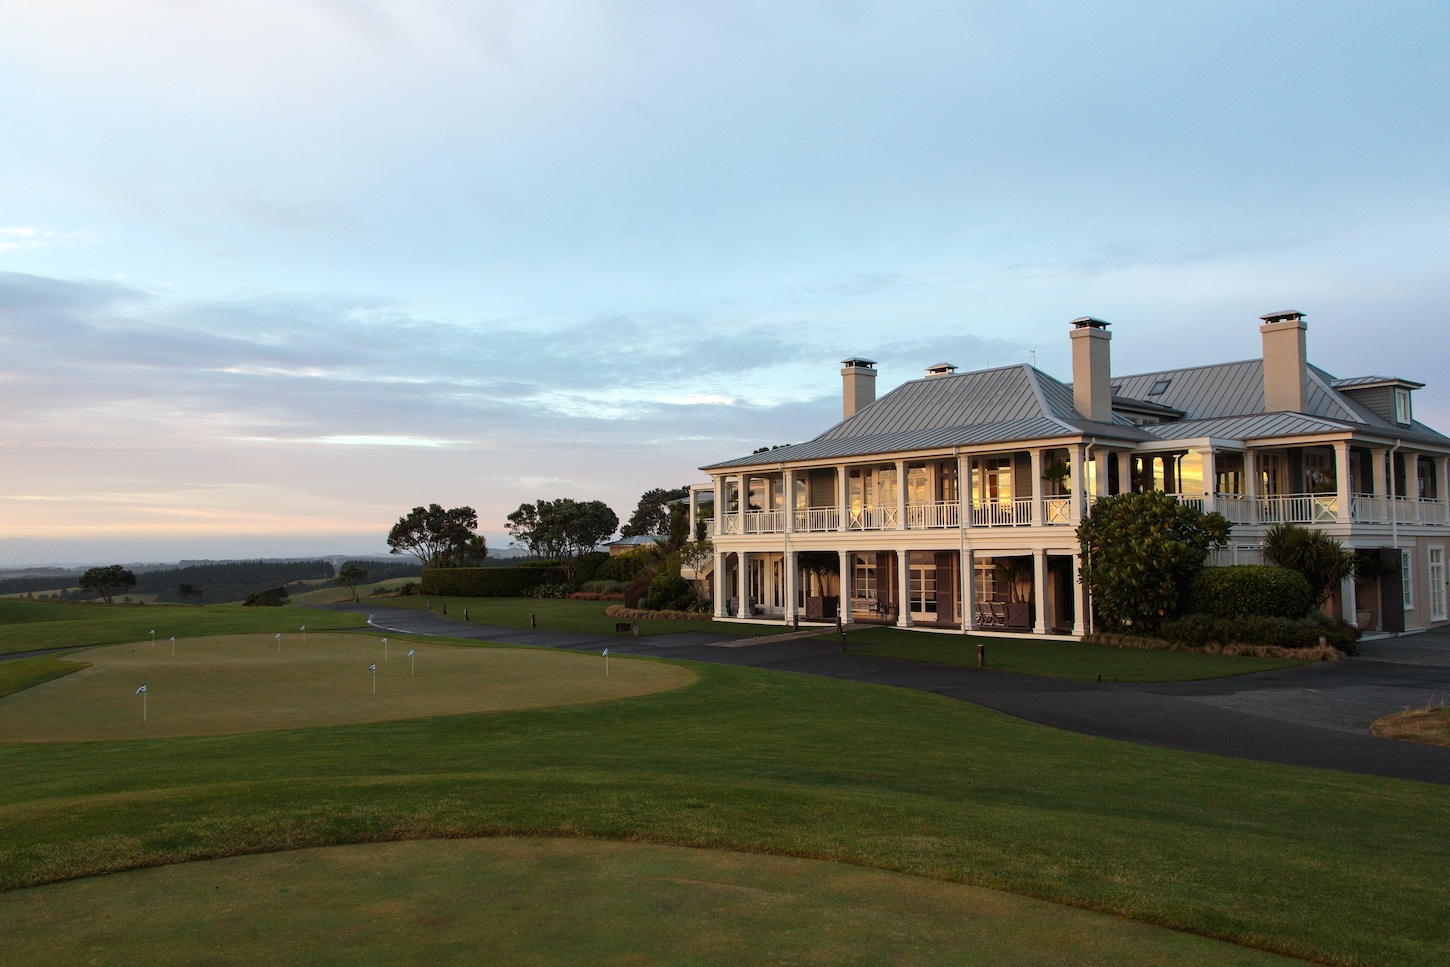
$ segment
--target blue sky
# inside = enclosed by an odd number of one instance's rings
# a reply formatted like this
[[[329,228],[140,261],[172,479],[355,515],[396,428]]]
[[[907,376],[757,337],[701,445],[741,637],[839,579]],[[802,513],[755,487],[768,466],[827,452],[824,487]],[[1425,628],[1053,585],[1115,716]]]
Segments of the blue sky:
[[[626,518],[642,490],[697,480],[699,464],[814,435],[839,416],[839,359],[858,354],[880,361],[882,391],[945,359],[967,369],[1027,360],[1068,379],[1067,320],[1089,313],[1113,321],[1116,372],[1256,357],[1259,314],[1289,307],[1308,313],[1311,359],[1336,375],[1385,374],[1423,380],[1416,415],[1450,429],[1450,135],[1450,9],[1442,3],[752,3],[256,0],[243,4],[0,0],[0,534],[0,564],[381,551],[388,526],[415,503],[472,504],[498,546],[505,514],[527,499],[602,498]]]

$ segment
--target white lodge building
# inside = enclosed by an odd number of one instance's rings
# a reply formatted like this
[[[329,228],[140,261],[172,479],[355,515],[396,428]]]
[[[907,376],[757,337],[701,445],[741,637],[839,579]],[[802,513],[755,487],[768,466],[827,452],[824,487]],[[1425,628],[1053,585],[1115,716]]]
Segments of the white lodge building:
[[[1450,439],[1413,419],[1412,395],[1423,384],[1382,376],[1335,379],[1307,362],[1304,316],[1296,311],[1262,316],[1263,359],[1120,377],[1110,374],[1108,323],[1088,317],[1072,322],[1073,384],[1062,383],[1026,364],[960,374],[944,363],[876,400],[874,361],[844,360],[843,420],[811,441],[705,466],[713,482],[692,488],[691,515],[712,496],[713,582],[716,617],[844,620],[952,630],[1081,635],[1091,629],[1084,589],[1078,580],[1076,526],[1094,498],[1129,491],[1162,490],[1233,521],[1232,543],[1210,560],[1215,564],[1259,562],[1261,537],[1272,523],[1292,522],[1322,529],[1374,562],[1357,582],[1345,582],[1333,607],[1364,630],[1397,633],[1445,622],[1450,509]]]

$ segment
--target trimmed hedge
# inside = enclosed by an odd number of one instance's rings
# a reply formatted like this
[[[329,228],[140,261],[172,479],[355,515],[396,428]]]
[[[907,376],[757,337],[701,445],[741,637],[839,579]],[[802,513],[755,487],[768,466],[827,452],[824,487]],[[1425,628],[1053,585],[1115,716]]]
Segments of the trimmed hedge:
[[[468,597],[525,597],[530,588],[545,584],[563,584],[564,578],[563,571],[557,568],[499,568],[474,567],[470,568],[429,568],[423,570],[421,590],[425,595]]]
[[[1243,615],[1225,617],[1209,614],[1191,614],[1164,624],[1157,632],[1158,637],[1173,644],[1191,647],[1246,645],[1286,649],[1307,649],[1317,647],[1322,636],[1330,646],[1350,656],[1357,652],[1358,629],[1317,612],[1306,617],[1297,619],[1259,615]]]
[[[1233,565],[1201,568],[1193,577],[1185,611],[1191,614],[1207,614],[1227,618],[1246,616],[1266,616],[1294,619],[1305,617],[1314,605],[1314,592],[1306,578],[1296,571],[1287,568],[1267,565]]]

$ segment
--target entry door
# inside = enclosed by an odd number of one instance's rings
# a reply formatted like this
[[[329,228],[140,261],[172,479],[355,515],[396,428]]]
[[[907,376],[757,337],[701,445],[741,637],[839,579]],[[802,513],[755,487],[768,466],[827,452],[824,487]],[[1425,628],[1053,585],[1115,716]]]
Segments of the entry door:
[[[937,566],[933,563],[911,563],[910,568],[910,607],[914,620],[933,621],[937,619]]]
[[[1445,552],[1443,545],[1433,545],[1428,548],[1428,572],[1430,603],[1430,620],[1435,621],[1447,620],[1446,593]]]

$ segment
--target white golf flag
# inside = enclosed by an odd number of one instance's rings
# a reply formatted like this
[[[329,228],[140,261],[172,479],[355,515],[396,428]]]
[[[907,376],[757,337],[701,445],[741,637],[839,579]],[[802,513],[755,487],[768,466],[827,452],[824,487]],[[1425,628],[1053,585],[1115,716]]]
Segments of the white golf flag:
[[[382,640],[383,644],[387,645],[389,640],[386,636]]]
[[[305,632],[306,628],[306,626],[304,625],[300,627],[300,631],[301,631]]]
[[[147,692],[147,685],[143,684],[136,690],[135,694],[142,694]]]
[[[607,658],[609,653],[609,649],[605,648],[603,652],[603,657]]]
[[[409,649],[411,650],[407,653],[409,657],[413,657],[415,653],[415,649]]]
[[[150,634],[154,636],[156,632],[155,633],[155,629],[151,629]]]
[[[372,663],[369,667],[369,671],[376,671],[376,663]]]
[[[280,640],[281,636],[281,633],[278,633],[274,636],[275,640]]]

